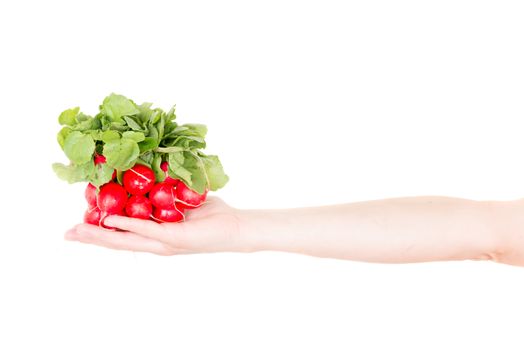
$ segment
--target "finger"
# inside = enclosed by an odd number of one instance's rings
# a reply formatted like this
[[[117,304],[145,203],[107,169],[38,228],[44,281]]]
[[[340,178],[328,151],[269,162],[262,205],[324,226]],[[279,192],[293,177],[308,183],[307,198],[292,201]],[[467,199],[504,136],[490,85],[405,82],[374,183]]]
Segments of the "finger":
[[[69,240],[75,240],[83,243],[92,244],[118,250],[126,250],[140,252],[147,252],[159,255],[164,255],[183,254],[188,252],[170,248],[159,241],[152,240],[130,232],[119,232],[104,229],[94,225],[85,224],[81,224],[70,230],[66,234],[65,238]]]
[[[158,240],[165,235],[165,230],[160,224],[155,222],[151,220],[147,220],[116,215],[112,215],[105,218],[104,221],[105,225],[136,233],[142,236]]]
[[[107,230],[94,225],[82,224],[75,227],[75,229],[68,231],[65,238],[69,240],[75,240],[84,243],[92,244],[118,250],[124,250],[144,252],[148,252],[161,255],[168,255],[169,251],[162,243],[147,239],[136,234]]]
[[[120,228],[120,229],[132,232],[144,237],[168,244],[173,245],[174,239],[172,229],[166,231],[166,227],[161,224],[152,221],[115,215],[107,217],[104,222],[105,225]],[[183,225],[183,223],[178,223],[175,225]]]
[[[68,233],[68,239],[76,240],[84,243],[93,244],[113,249],[122,250],[127,250],[141,252],[149,252],[160,255],[187,254],[193,253],[188,250],[173,248],[164,244],[161,242],[146,238],[131,232],[120,232],[113,230],[104,229],[95,225],[81,224],[76,226],[73,232]]]

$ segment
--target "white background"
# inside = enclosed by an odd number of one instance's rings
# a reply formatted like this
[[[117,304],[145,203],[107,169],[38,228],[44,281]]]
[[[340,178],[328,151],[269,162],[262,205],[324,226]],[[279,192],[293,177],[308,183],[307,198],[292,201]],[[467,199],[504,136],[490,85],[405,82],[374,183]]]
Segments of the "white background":
[[[2,169],[0,173],[2,188],[0,252],[0,349],[304,349],[364,349],[523,348],[524,269],[487,262],[449,262],[400,265],[386,265],[324,259],[274,252],[163,257],[114,251],[62,240],[64,231],[82,219],[84,185],[67,185],[56,178],[49,164],[66,159],[55,140],[58,113],[74,105],[93,115],[104,97],[111,92],[121,93],[139,102],[150,101],[166,109],[176,102],[179,122],[200,122],[209,126],[208,152],[219,154],[231,181],[218,195],[238,208],[271,208],[319,205],[411,195],[443,195],[477,199],[514,200],[524,195],[524,20],[521,1],[456,1],[248,2],[72,1],[9,1],[0,3],[0,80]]]

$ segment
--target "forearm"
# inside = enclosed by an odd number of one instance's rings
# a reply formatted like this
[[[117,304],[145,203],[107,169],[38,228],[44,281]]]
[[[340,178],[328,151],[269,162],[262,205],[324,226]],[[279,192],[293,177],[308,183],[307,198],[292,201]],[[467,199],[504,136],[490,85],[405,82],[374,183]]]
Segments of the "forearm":
[[[317,256],[374,262],[415,262],[445,260],[488,259],[497,246],[495,210],[493,201],[477,201],[458,198],[438,196],[418,196],[356,202],[347,204],[312,208],[300,208],[280,210],[242,210],[239,214],[241,235],[245,235],[248,249],[252,251],[273,250],[300,253]]]

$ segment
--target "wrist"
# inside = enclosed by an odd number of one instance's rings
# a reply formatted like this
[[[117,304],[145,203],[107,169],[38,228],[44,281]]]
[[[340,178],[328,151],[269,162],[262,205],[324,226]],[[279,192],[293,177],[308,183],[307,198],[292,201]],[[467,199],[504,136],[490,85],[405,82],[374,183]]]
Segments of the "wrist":
[[[274,210],[237,210],[236,214],[238,225],[238,230],[239,240],[241,241],[240,250],[244,252],[253,252],[269,250],[278,250],[278,245],[281,245],[285,243],[282,236],[278,237],[279,219]]]
[[[254,252],[258,251],[263,250],[261,244],[260,236],[261,228],[257,226],[261,225],[257,214],[255,210],[237,209],[236,213],[238,232],[238,236],[240,244],[238,245],[239,251],[244,252]]]

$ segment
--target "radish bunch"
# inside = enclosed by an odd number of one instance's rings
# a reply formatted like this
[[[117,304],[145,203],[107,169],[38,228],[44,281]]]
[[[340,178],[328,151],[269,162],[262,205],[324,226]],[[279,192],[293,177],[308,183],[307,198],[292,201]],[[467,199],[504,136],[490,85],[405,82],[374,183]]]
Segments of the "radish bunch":
[[[202,205],[209,191],[215,191],[225,186],[229,179],[225,173],[218,156],[205,153],[207,128],[204,124],[178,124],[174,106],[167,112],[147,102],[139,104],[124,96],[113,93],[107,96],[99,106],[98,114],[91,116],[81,112],[79,106],[62,111],[58,118],[61,128],[57,135],[57,141],[69,161],[69,164],[53,163],[53,169],[59,178],[69,183],[88,182],[85,192],[88,208],[84,216],[84,222],[103,226],[104,217],[115,214],[160,222],[178,222],[184,220],[184,212]]]
[[[84,215],[84,222],[91,224],[103,226],[103,219],[109,215],[122,215],[142,219],[149,219],[159,222],[176,222],[183,221],[185,217],[185,210],[198,208],[204,203],[207,195],[207,190],[202,194],[193,191],[182,182],[168,176],[161,182],[155,182],[155,175],[152,169],[145,165],[137,164],[123,173],[123,185],[119,184],[116,179],[101,186],[99,190],[89,182],[85,190],[85,198],[89,206]],[[167,163],[163,163],[162,167],[167,173]]]

